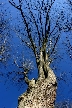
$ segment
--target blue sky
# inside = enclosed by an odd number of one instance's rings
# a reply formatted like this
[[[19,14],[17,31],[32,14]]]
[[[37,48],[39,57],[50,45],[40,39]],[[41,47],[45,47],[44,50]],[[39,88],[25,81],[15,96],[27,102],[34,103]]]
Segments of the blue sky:
[[[72,85],[71,87],[72,80],[71,82],[72,78],[71,76],[72,72],[72,60],[70,59],[70,55],[67,53],[66,48],[63,43],[65,40],[66,42],[65,37],[66,35],[69,36],[69,40],[71,38],[71,34],[70,32],[66,33],[61,32],[61,37],[58,44],[58,49],[57,53],[63,58],[59,60],[59,58],[53,62],[52,66],[51,66],[53,69],[53,64],[56,68],[56,71],[54,68],[54,71],[57,76],[61,76],[66,79],[66,83],[65,81],[60,81],[58,84],[57,99],[57,101],[69,100],[72,101]],[[18,100],[18,97],[26,90],[27,86],[25,85],[22,89],[18,90],[17,86],[14,86],[9,79],[8,83],[4,84],[5,79],[3,78],[1,78],[0,83],[1,81],[0,86],[0,108],[16,108]],[[17,51],[20,53],[23,49],[24,50],[25,58],[26,56],[29,60],[31,56],[31,54],[29,54],[29,51],[31,50],[26,51],[26,46],[25,48],[20,45],[20,40],[16,37],[16,34],[14,34],[14,32],[12,32],[12,35],[15,35],[15,36],[11,41],[12,41],[12,47],[13,47],[12,51],[14,51],[13,54],[15,54],[15,52],[17,56]],[[64,0],[60,0],[60,3],[59,1],[57,5],[57,0],[56,1],[54,5],[55,8],[56,6],[56,13],[57,15],[59,11],[63,9],[66,13],[66,15],[69,13],[71,13],[69,9],[70,8],[68,8],[68,12],[66,7],[69,7],[69,5],[67,4],[63,4],[67,2]],[[14,7],[13,7],[9,4],[7,0],[0,0],[4,3],[6,3],[5,8],[8,7],[9,7],[8,12],[10,8],[10,12],[11,12],[13,18],[15,18],[17,14],[16,14],[17,12]],[[7,70],[9,71],[15,69],[13,68],[17,69],[17,68],[12,66],[11,61],[9,58],[10,61],[8,61],[9,65],[8,63],[8,67],[6,70],[3,65],[0,64],[1,66],[0,65],[1,69],[0,67],[1,72],[7,72]],[[37,77],[37,72],[36,65],[35,63],[35,68],[34,73],[29,76],[31,80],[32,77]],[[13,22],[10,23],[14,24],[16,20],[17,19],[11,21]],[[33,58],[33,62],[35,62],[34,56]],[[62,8],[63,5],[66,8]],[[18,46],[19,44],[19,50],[18,48],[17,44]],[[55,17],[54,14],[53,17]],[[72,17],[71,15],[70,17]],[[67,78],[66,76],[67,74]],[[54,18],[53,19],[54,21]]]

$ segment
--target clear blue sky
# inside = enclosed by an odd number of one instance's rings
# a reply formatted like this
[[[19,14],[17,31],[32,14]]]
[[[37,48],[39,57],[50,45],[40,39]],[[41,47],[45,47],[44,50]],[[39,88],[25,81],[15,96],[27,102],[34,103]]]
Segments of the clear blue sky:
[[[71,82],[72,78],[70,73],[72,73],[72,62],[69,55],[65,49],[66,47],[61,43],[66,40],[65,39],[64,37],[67,35],[69,35],[70,38],[71,34],[67,33],[63,33],[62,31],[61,36],[61,38],[59,42],[58,50],[58,54],[64,59],[59,60],[59,57],[57,61],[54,61],[53,65],[56,67],[56,71],[55,69],[54,71],[57,76],[60,76],[61,73],[64,72],[67,74],[67,78],[64,73],[63,75],[67,82],[61,81],[58,83],[58,90],[57,101],[68,100],[66,99],[72,100],[72,85],[71,87],[72,80]],[[26,90],[26,86],[23,88],[19,90],[18,90],[17,86],[12,85],[11,81],[9,81],[9,84],[4,85],[3,80],[4,80],[3,77],[0,81],[1,82],[0,85],[0,108],[16,108],[18,100],[18,97]],[[67,0],[59,0],[61,1],[57,4],[57,0],[56,1],[56,2],[54,6],[56,6],[56,3],[58,8],[57,11],[57,12],[61,10],[62,8],[62,6],[64,6],[66,10],[65,9],[66,15],[68,14],[66,13],[71,13],[69,12],[67,12],[67,7],[66,9],[66,7],[69,5],[67,4],[62,3],[66,1]],[[17,16],[16,15],[16,11],[17,12],[8,2],[7,0],[1,0],[0,2],[2,1],[4,3],[8,3],[4,6],[9,7],[9,9],[11,9],[12,18],[13,17]],[[11,41],[14,42],[15,47],[18,44],[20,44],[19,39],[18,41],[16,37],[14,37],[16,38]],[[37,77],[37,71],[36,68],[34,72],[30,77],[30,78],[35,77]],[[4,69],[2,65],[0,67],[1,67],[0,69],[2,72],[6,72],[8,71]],[[8,67],[9,70],[12,70],[13,68],[11,64],[10,68]],[[27,52],[26,51],[25,53],[28,58],[29,56]],[[14,24],[14,20],[12,23]],[[34,58],[33,61],[35,61]],[[60,4],[60,8],[59,6]],[[11,62],[10,60],[9,62]],[[68,10],[69,11],[69,9]]]

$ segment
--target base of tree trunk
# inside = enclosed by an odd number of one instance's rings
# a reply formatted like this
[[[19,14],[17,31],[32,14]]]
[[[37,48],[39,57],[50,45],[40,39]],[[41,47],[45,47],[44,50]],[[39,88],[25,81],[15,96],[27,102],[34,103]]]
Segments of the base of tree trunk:
[[[35,85],[30,88],[28,88],[26,92],[21,95],[18,99],[18,108],[54,108],[54,105],[56,97],[56,93],[57,85],[55,76],[52,77],[55,77],[50,80],[50,79],[45,78],[47,79],[40,79],[39,81],[39,78]],[[51,80],[53,80],[54,80],[54,82],[53,84]]]

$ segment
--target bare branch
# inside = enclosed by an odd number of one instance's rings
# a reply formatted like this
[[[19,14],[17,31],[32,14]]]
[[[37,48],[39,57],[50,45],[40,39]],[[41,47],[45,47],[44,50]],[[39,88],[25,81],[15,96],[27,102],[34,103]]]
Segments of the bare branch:
[[[57,44],[58,40],[60,37],[60,35],[58,35],[55,42],[51,52],[50,54],[52,54],[54,51]]]
[[[33,14],[33,13],[30,8],[29,3],[28,4],[26,0],[25,0],[28,6],[29,12],[31,15],[33,21],[34,21],[37,31],[39,38],[39,47],[40,45],[41,38],[39,29],[35,18]],[[40,14],[40,23],[41,21],[41,12]],[[43,33],[43,32],[42,31],[42,33]]]
[[[18,6],[13,2],[12,2],[9,0],[9,3],[13,6],[19,10],[20,10],[20,5]]]
[[[23,19],[24,23],[26,26],[28,37],[31,43],[32,49],[33,47],[33,51],[36,57],[37,54],[36,51],[36,47],[33,41],[31,34],[31,29],[30,29],[25,17],[23,12],[20,5],[20,8],[17,7],[13,1],[13,3],[9,1],[10,4],[16,8],[19,9],[20,13],[21,11],[21,15]]]
[[[49,35],[50,31],[50,23],[49,12],[51,8],[55,1],[55,0],[52,2],[52,0],[51,1],[51,5],[49,5],[49,7],[47,11],[46,18],[45,29],[45,38],[47,39]],[[49,27],[47,27],[47,26],[48,26]],[[47,31],[46,29],[47,28]]]

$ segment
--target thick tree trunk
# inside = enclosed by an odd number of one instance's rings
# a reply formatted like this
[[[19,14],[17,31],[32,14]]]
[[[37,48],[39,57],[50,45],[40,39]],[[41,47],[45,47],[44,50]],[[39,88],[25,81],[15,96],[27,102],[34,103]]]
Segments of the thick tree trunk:
[[[47,59],[48,55],[47,54],[43,55],[43,51],[41,51],[40,54],[40,59],[38,65],[39,76],[37,81],[36,82],[35,84],[35,80],[31,80],[29,84],[29,86],[26,92],[21,95],[18,99],[18,108],[54,108],[54,104],[56,97],[56,92],[57,86],[56,77],[54,73],[50,67],[49,66],[48,57]]]

